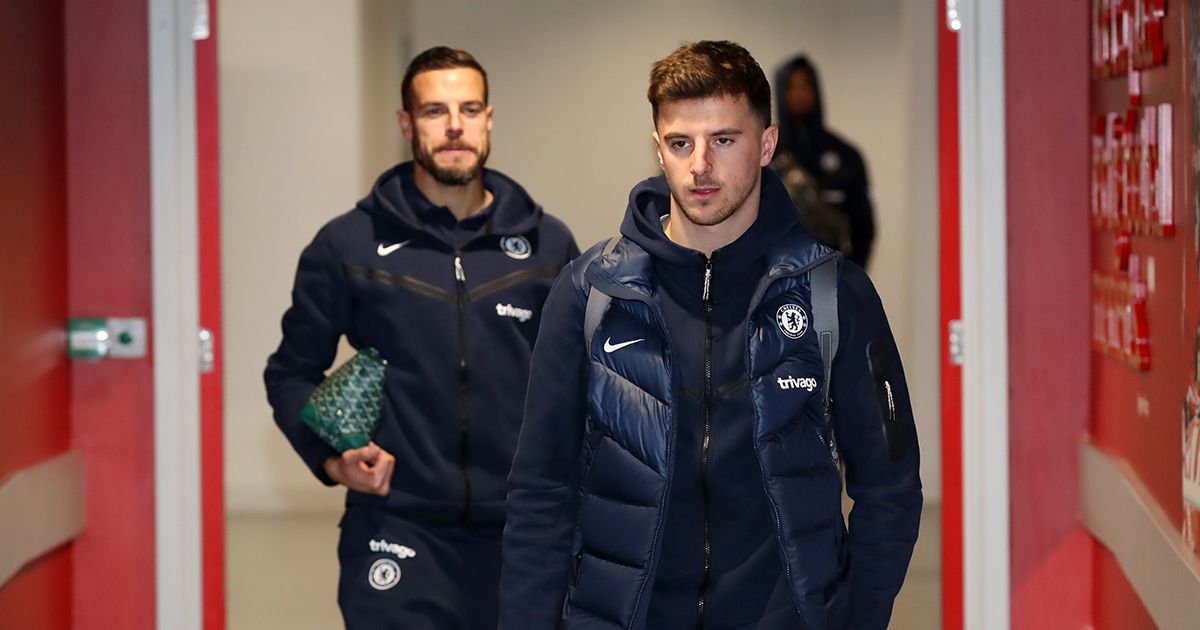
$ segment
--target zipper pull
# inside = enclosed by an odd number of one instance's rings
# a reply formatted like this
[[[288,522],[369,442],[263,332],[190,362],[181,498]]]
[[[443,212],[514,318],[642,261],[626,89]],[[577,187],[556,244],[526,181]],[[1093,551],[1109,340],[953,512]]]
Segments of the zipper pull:
[[[885,379],[884,384],[886,392],[889,415],[888,421],[895,423],[895,405],[891,386],[889,381]]]
[[[712,271],[712,258],[709,256],[706,260],[706,264],[703,288],[703,294],[702,298],[704,302],[708,302],[710,298],[710,287]]]
[[[461,255],[456,254],[454,261],[455,271],[455,277],[458,282],[465,282],[465,273],[463,268],[461,259]]]

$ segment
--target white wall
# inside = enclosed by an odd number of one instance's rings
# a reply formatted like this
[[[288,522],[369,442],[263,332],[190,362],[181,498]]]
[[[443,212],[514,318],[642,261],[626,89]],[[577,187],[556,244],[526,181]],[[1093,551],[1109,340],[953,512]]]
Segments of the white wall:
[[[226,487],[228,510],[338,509],[342,492],[325,488],[308,473],[272,421],[261,378],[266,359],[279,342],[279,319],[290,302],[290,287],[300,252],[326,220],[351,208],[366,191],[377,172],[401,159],[402,140],[394,122],[403,59],[400,4],[374,1],[274,0],[241,0],[223,3],[219,15],[223,282]]]
[[[927,501],[941,502],[940,361],[940,342],[944,333],[940,331],[939,228],[937,82],[936,68],[938,12],[934,3],[920,0],[904,0],[902,27],[902,58],[905,65],[907,115],[903,142],[907,146],[906,162],[898,166],[906,170],[906,225],[893,225],[902,232],[886,234],[883,238],[907,239],[908,257],[899,259],[909,280],[906,294],[885,293],[884,300],[888,305],[907,310],[909,314],[907,329],[897,333],[916,414],[922,452],[922,476]]]
[[[928,499],[940,498],[937,344],[935,6],[922,0],[724,1],[597,2],[529,0],[370,0],[323,2],[316,0],[241,0],[221,6],[221,47],[223,220],[226,333],[226,480],[230,510],[300,508],[335,505],[339,494],[322,489],[303,469],[271,422],[261,386],[261,367],[278,340],[278,318],[286,306],[296,257],[321,223],[352,205],[376,174],[401,154],[392,111],[399,102],[398,79],[411,53],[442,43],[470,50],[488,70],[496,116],[490,165],[515,177],[550,211],[566,221],[583,247],[616,232],[630,186],[658,172],[649,137],[653,127],[645,94],[649,66],[684,41],[713,38],[738,40],[753,53],[770,76],[782,61],[803,50],[821,69],[828,122],[863,151],[873,181],[879,234],[871,273],[881,293],[906,364],[924,452],[922,472]]]

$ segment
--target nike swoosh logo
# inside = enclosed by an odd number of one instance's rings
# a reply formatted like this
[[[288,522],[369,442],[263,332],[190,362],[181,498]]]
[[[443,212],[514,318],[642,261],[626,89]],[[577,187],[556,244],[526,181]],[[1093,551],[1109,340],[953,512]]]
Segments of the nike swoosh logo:
[[[378,247],[377,252],[379,256],[386,256],[403,247],[410,243],[411,239],[400,243],[396,243],[387,247],[381,243]]]
[[[611,337],[605,341],[603,348],[606,353],[611,353],[631,345],[644,341],[644,339],[638,339],[616,344],[611,344]]]

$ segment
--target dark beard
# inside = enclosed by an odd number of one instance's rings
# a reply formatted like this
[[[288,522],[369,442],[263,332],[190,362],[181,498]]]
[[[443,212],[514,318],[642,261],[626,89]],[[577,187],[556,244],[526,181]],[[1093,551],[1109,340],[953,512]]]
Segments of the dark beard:
[[[468,168],[444,168],[439,166],[433,158],[433,152],[425,150],[414,140],[412,144],[412,150],[414,161],[422,167],[439,183],[445,186],[464,186],[479,177],[491,151],[480,154],[476,149],[457,144],[454,148],[468,148],[474,152],[478,158],[475,164]]]

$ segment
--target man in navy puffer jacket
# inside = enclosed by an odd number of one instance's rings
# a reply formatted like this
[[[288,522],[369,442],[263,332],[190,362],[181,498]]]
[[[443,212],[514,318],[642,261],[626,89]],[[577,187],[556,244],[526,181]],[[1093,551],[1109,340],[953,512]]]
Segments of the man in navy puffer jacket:
[[[763,72],[745,49],[728,41],[685,45],[653,66],[649,96],[654,112],[655,142],[665,176],[647,180],[633,188],[618,242],[594,247],[566,268],[550,293],[534,355],[525,419],[510,479],[501,589],[501,626],[504,630],[601,629],[769,629],[886,628],[916,540],[922,501],[916,433],[900,360],[878,296],[864,272],[815,240],[803,227],[784,187],[768,168],[778,135],[770,120],[770,90]],[[832,365],[830,417],[824,411],[824,367],[816,329],[810,272],[831,259],[835,261],[840,339]],[[593,289],[610,300],[593,332],[584,325]],[[842,514],[839,455],[854,504],[847,533]]]
[[[416,56],[405,75],[400,123],[415,160],[386,171],[357,207],[327,223],[301,255],[291,307],[283,317],[283,341],[268,362],[264,378],[276,421],[304,462],[323,483],[348,487],[338,552],[341,569],[338,600],[347,627],[420,630],[495,629],[506,480],[519,432],[530,357],[544,302],[556,274],[579,252],[566,226],[544,212],[515,181],[486,168],[492,108],[488,105],[486,75],[476,60],[464,51],[437,46]],[[342,334],[355,348],[374,347],[387,361],[380,423],[371,445],[338,454],[301,423],[301,410],[333,361]]]

